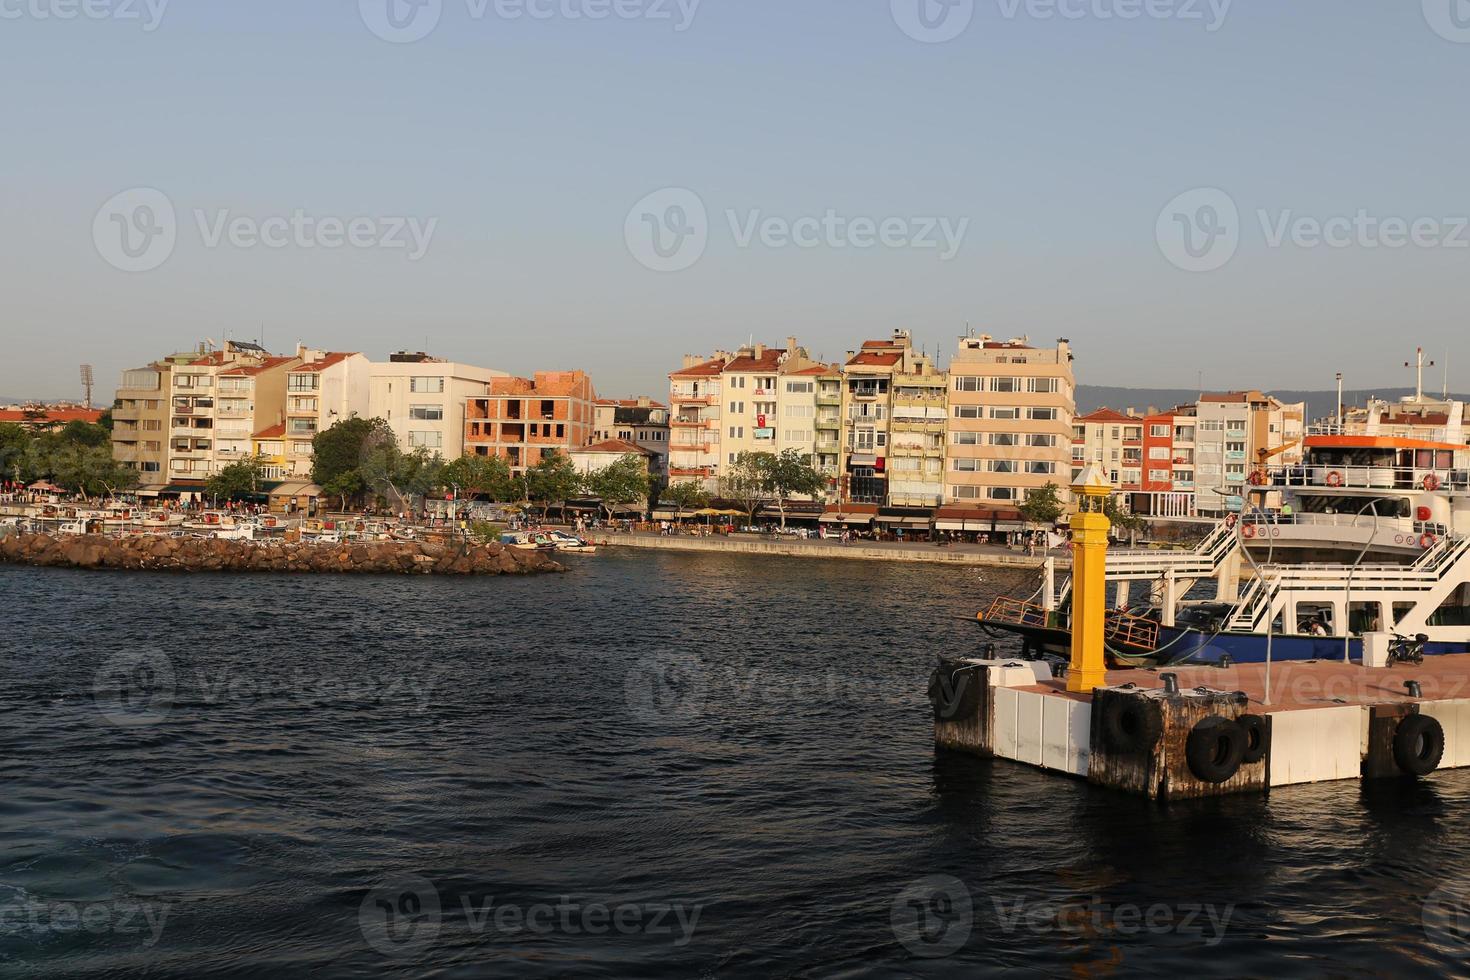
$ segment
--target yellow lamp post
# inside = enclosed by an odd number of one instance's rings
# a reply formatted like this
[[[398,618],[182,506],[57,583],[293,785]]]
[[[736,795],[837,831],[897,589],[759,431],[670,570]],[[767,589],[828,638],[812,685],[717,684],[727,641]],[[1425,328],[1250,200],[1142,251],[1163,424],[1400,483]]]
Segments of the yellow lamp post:
[[[1103,509],[1112,490],[1100,466],[1094,462],[1086,468],[1071,489],[1079,497],[1079,512],[1071,517],[1073,549],[1071,636],[1071,661],[1067,676],[1067,691],[1087,693],[1105,684],[1104,629],[1107,612],[1106,587],[1106,557],[1110,522]]]

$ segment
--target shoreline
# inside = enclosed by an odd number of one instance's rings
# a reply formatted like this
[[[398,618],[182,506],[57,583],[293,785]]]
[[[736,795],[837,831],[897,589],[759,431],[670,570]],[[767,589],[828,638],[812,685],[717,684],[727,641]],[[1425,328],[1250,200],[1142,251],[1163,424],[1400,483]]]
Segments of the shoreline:
[[[938,548],[931,545],[902,545],[887,543],[828,543],[824,541],[772,540],[762,538],[661,536],[657,534],[589,532],[583,536],[599,548],[619,548],[704,553],[748,554],[813,559],[831,559],[1040,570],[1047,556],[1030,557],[1006,553],[1004,549],[962,545],[951,548]],[[1054,555],[1059,569],[1070,567],[1070,559]]]

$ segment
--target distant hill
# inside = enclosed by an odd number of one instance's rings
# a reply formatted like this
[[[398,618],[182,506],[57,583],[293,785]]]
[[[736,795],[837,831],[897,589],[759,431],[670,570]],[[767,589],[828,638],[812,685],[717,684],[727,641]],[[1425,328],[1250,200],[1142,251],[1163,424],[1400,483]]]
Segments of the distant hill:
[[[1195,402],[1201,393],[1195,389],[1156,389],[1077,385],[1077,414],[1087,414],[1104,407],[1122,411],[1131,407],[1142,414],[1151,406],[1162,409]],[[1325,417],[1336,411],[1336,390],[1314,391],[1274,389],[1268,392],[1286,403],[1307,402],[1307,420]],[[1383,388],[1364,390],[1344,390],[1343,401],[1346,406],[1361,406],[1370,397],[1394,400],[1413,394],[1413,390],[1405,388]],[[1470,401],[1470,396],[1452,395],[1456,399]],[[1211,393],[1219,393],[1222,389],[1211,389]],[[1438,391],[1428,393],[1437,398]]]

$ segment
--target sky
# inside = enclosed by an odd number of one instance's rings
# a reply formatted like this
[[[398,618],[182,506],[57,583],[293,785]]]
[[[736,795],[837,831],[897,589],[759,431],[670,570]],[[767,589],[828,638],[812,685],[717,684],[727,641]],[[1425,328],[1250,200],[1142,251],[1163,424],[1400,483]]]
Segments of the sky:
[[[1463,322],[1470,256],[1463,94],[1470,89],[1470,0],[654,0],[258,0],[232,4],[145,0],[0,0],[0,134],[1,395],[78,396],[77,365],[93,363],[104,399],[123,370],[207,339],[258,339],[277,352],[302,342],[377,358],[404,348],[518,373],[583,368],[604,395],[663,394],[682,354],[795,337],[828,360],[899,327],[945,359],[965,330],[1073,343],[1079,382],[1099,385],[1332,388],[1337,370],[1356,388],[1413,382],[1401,365],[1419,344],[1450,370],[1451,387],[1470,387]]]

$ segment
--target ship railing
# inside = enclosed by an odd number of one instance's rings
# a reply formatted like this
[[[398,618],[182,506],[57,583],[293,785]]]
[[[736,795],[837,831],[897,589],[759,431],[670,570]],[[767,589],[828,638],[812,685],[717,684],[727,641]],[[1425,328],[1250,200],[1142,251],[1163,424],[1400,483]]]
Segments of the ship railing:
[[[994,622],[1022,626],[1046,627],[1048,619],[1048,614],[1044,607],[1027,601],[1006,597],[997,597],[983,618],[985,622]]]
[[[1159,642],[1159,625],[1153,620],[1133,615],[1121,610],[1109,610],[1105,617],[1105,632],[1110,643],[1119,645],[1152,650],[1156,649]]]
[[[1425,490],[1431,486],[1446,491],[1470,491],[1470,470],[1387,466],[1371,466],[1353,465],[1331,466],[1299,464],[1267,468],[1267,488],[1307,487],[1385,490]]]

